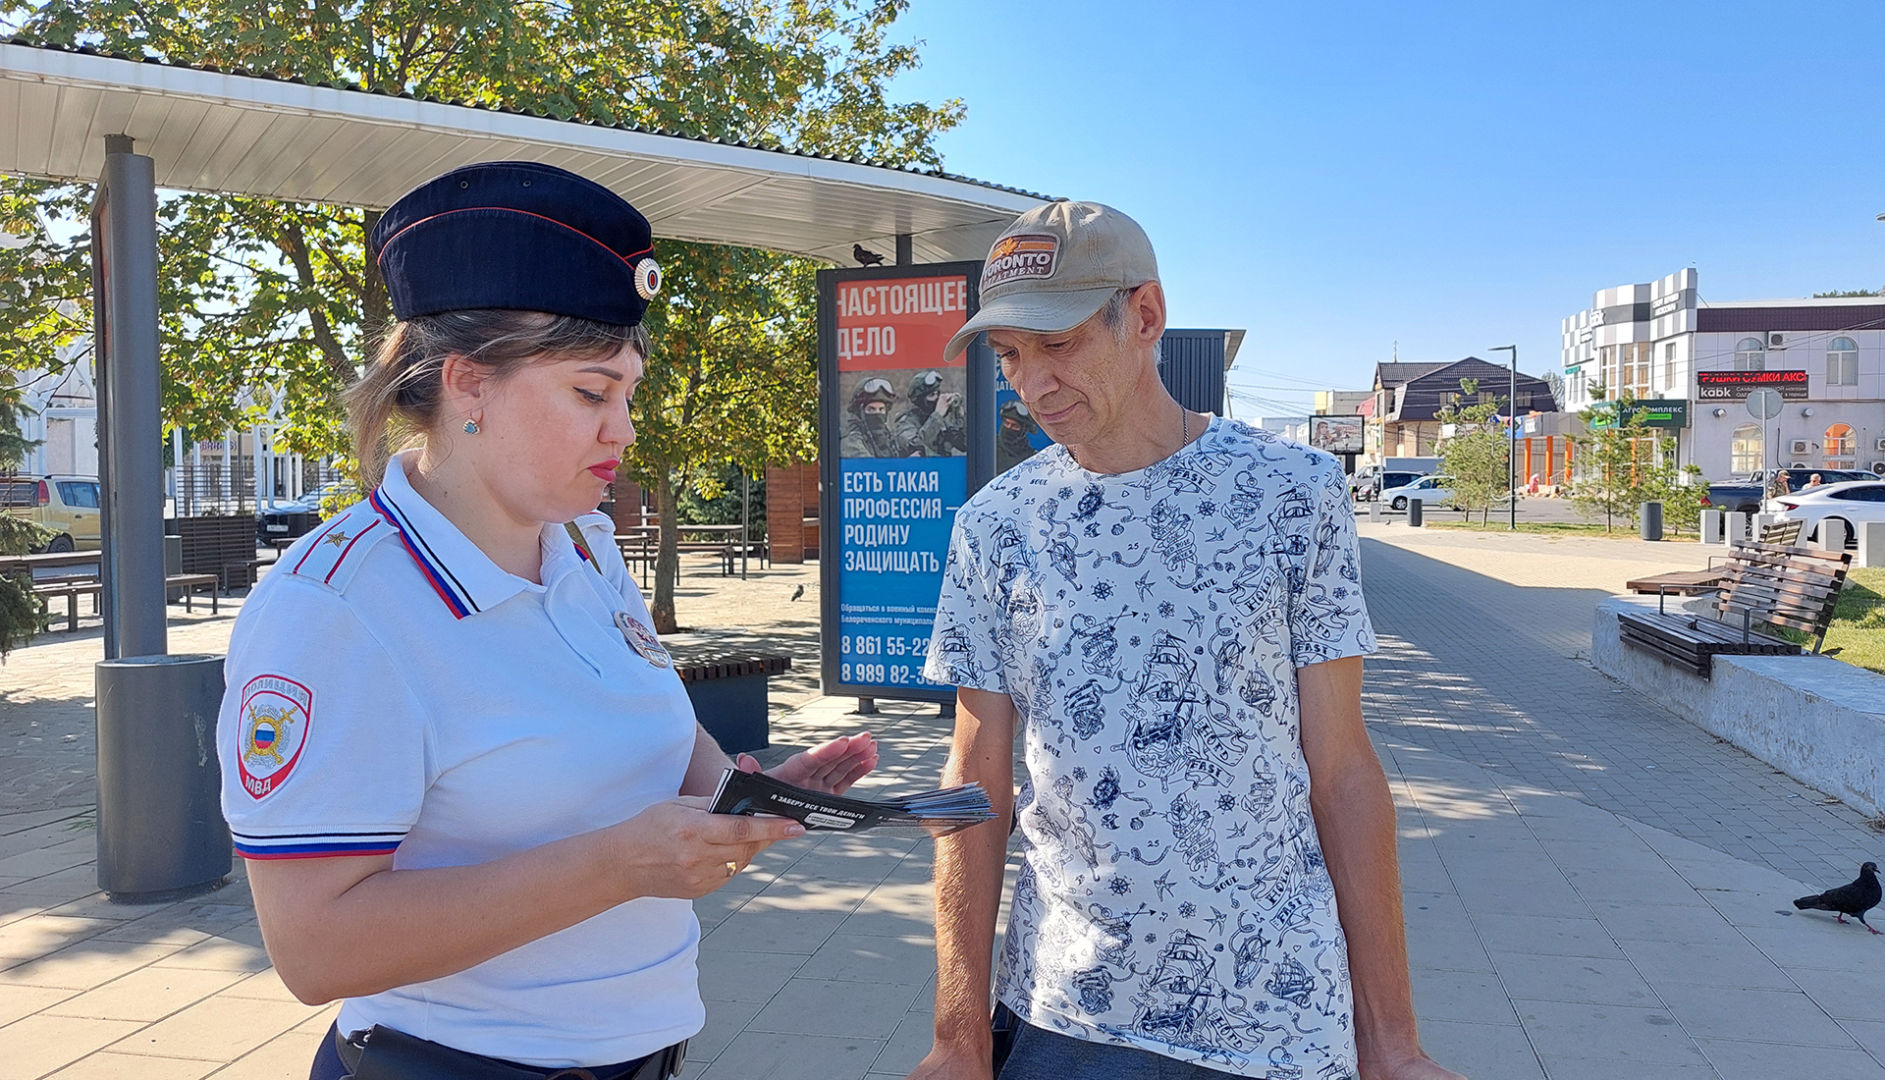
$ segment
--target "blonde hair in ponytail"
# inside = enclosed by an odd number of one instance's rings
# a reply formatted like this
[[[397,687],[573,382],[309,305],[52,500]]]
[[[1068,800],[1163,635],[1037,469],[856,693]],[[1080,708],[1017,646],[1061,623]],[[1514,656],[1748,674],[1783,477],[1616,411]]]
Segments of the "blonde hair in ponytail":
[[[458,355],[489,369],[491,379],[502,379],[527,363],[542,359],[589,359],[613,356],[625,345],[634,346],[644,360],[650,355],[650,342],[644,327],[603,323],[576,317],[514,310],[480,309],[419,316],[392,324],[382,336],[368,370],[344,395],[361,483],[369,489],[378,486],[393,453],[423,444],[437,423],[444,360]]]

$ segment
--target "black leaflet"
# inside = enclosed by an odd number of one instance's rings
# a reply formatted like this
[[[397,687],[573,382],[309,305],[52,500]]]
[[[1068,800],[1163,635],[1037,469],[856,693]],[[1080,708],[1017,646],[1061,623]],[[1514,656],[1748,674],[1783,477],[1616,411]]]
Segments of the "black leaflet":
[[[802,789],[761,773],[747,773],[729,769],[724,773],[710,810],[715,813],[744,815],[769,814],[795,819],[810,829],[857,831],[877,827],[923,827],[939,836],[995,818],[986,793],[978,783],[943,789],[898,799],[866,800]]]

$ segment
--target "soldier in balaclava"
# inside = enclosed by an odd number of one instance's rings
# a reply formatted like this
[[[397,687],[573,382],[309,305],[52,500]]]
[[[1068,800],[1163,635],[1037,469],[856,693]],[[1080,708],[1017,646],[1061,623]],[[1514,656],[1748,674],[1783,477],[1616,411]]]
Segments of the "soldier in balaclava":
[[[1003,472],[1034,454],[1036,450],[1029,439],[1038,428],[1025,404],[1017,398],[1004,403],[999,410],[1000,422],[997,437],[996,460],[996,472]]]
[[[961,455],[967,451],[966,415],[961,394],[942,390],[943,377],[939,370],[930,369],[914,373],[908,384],[909,403],[898,416],[896,422],[896,434],[923,455],[933,457]]]
[[[841,457],[856,457],[898,458],[912,456],[916,449],[898,435],[890,423],[889,409],[897,397],[889,380],[876,376],[863,379],[854,392],[847,409],[849,415],[841,438]]]

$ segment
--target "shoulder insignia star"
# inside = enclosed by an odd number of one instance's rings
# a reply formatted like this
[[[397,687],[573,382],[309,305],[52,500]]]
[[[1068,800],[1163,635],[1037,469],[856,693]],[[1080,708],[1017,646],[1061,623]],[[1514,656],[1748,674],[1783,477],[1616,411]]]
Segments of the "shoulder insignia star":
[[[329,534],[325,537],[325,542],[337,547],[345,545],[351,538],[341,531],[337,531]]]

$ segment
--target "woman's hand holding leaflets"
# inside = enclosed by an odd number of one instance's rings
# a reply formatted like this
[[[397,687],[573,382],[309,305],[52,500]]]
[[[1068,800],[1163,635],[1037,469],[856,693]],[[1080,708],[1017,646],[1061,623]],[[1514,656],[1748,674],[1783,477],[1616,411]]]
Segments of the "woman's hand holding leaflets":
[[[763,850],[780,840],[804,834],[804,825],[782,817],[716,815],[708,812],[709,797],[683,796],[651,807],[616,828],[623,830],[623,869],[628,876],[632,895],[692,899],[701,897],[724,885]]]
[[[878,760],[877,746],[870,732],[860,732],[853,735],[839,737],[795,755],[766,773],[770,776],[802,788],[833,794],[842,794],[856,781],[873,770]],[[761,772],[760,764],[750,754],[739,754],[735,764],[742,772]]]

